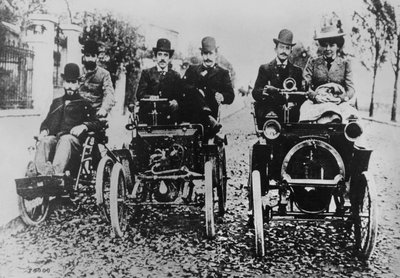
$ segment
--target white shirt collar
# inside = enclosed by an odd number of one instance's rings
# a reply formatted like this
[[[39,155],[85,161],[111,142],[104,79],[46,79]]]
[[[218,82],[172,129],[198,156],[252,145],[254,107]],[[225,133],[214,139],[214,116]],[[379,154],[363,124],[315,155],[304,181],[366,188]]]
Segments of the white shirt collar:
[[[285,68],[287,66],[288,62],[287,58],[283,63],[278,59],[280,58],[276,58],[277,66],[283,66]]]
[[[159,72],[163,72],[167,73],[168,71],[168,67],[167,65],[164,69],[160,69],[162,68],[157,65],[156,68],[157,66],[157,71]]]

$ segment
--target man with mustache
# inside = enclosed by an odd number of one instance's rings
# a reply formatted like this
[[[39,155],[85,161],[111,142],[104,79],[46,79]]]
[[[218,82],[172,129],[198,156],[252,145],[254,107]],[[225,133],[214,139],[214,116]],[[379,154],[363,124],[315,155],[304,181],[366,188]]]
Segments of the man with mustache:
[[[80,79],[81,83],[79,92],[81,96],[91,102],[93,107],[97,110],[96,114],[100,117],[106,117],[107,115],[115,104],[114,90],[110,74],[107,70],[97,65],[99,52],[99,48],[98,43],[92,40],[86,41],[82,50],[83,55],[82,60],[84,66],[83,70],[84,74]]]
[[[229,71],[219,66],[216,62],[218,53],[215,38],[211,37],[204,37],[201,42],[202,46],[200,49],[203,62],[199,65],[193,65],[188,68],[183,78],[185,99],[188,108],[184,114],[184,118],[190,122],[203,124],[211,137],[218,133],[223,126],[217,121],[218,117],[219,109],[220,104],[231,104],[234,99],[234,93]]]
[[[66,170],[76,170],[79,165],[79,155],[82,150],[82,143],[83,143],[88,131],[98,131],[103,126],[96,118],[95,111],[90,102],[84,99],[78,92],[79,88],[78,78],[80,77],[79,66],[73,63],[70,63],[65,66],[62,76],[64,80],[63,85],[65,93],[62,97],[54,99],[51,105],[47,116],[40,127],[39,141],[36,152],[34,162],[28,166],[28,175],[33,176],[37,174],[48,175],[63,175]]]
[[[273,113],[281,120],[283,120],[283,112],[281,106],[286,102],[285,98],[278,93],[283,89],[284,80],[291,76],[296,82],[297,90],[302,90],[302,81],[303,81],[301,68],[294,65],[288,59],[294,45],[293,40],[293,34],[290,30],[284,29],[279,32],[278,38],[274,38],[276,58],[267,64],[264,64],[259,67],[258,75],[252,93],[253,98],[256,100],[255,110],[258,121],[262,123],[266,115]],[[292,121],[297,121],[299,116],[298,107],[294,107],[290,113]],[[299,102],[305,100],[299,98]]]
[[[164,119],[167,123],[175,123],[179,121],[178,116],[178,109],[181,98],[181,80],[179,73],[171,69],[170,68],[170,61],[173,55],[174,51],[171,47],[171,43],[167,38],[159,38],[156,45],[153,49],[156,61],[156,66],[146,69],[142,71],[136,95],[137,96],[132,98],[140,101],[143,97],[156,96],[168,99],[168,104],[166,105],[161,104],[159,114],[165,112],[166,116]],[[140,103],[139,115],[139,119],[148,119],[153,107],[153,103]],[[134,102],[128,106],[132,109]],[[162,123],[163,119],[159,119]]]

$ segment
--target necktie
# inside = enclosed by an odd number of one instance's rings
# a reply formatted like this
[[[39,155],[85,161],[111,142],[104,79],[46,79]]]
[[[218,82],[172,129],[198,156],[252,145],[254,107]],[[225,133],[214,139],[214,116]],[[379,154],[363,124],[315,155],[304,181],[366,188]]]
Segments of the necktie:
[[[332,62],[333,62],[333,59],[329,58],[326,58],[327,65],[328,71],[330,70]]]

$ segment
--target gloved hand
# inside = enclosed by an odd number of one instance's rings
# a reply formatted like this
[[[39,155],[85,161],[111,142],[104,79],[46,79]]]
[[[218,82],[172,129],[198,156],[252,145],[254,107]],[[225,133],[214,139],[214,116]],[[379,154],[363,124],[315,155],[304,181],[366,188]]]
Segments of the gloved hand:
[[[265,87],[264,85],[263,94],[265,96],[271,96],[276,95],[282,90],[280,89],[270,85],[266,85]]]
[[[174,99],[170,101],[169,102],[169,106],[171,110],[171,111],[175,111],[178,110],[178,102]]]
[[[215,94],[215,98],[218,104],[220,104],[224,101],[224,97],[221,93],[217,92]]]
[[[132,113],[133,111],[134,113],[135,108],[135,104],[131,103],[132,104],[128,104],[128,111]]]
[[[49,131],[46,129],[44,130],[42,130],[38,136],[38,140],[40,141],[41,140],[48,135]]]
[[[70,134],[71,134],[77,137],[81,135],[82,133],[88,129],[86,125],[82,124],[74,127],[70,130]]]

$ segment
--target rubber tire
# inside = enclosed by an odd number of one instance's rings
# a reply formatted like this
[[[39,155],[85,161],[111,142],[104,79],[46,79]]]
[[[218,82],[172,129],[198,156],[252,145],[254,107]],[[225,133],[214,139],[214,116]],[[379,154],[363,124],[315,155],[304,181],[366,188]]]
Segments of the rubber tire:
[[[27,211],[25,203],[27,201],[34,201],[32,200],[27,200],[20,196],[18,196],[18,206],[21,218],[25,224],[32,226],[35,226],[46,220],[47,216],[49,213],[49,209],[50,205],[49,202],[49,198],[48,196],[35,198],[34,200],[39,198],[43,198],[42,199],[40,206],[42,206],[42,209],[39,216],[34,218],[33,218],[31,214]]]
[[[360,180],[365,182],[365,186],[366,190],[364,192],[363,204],[357,209],[358,215],[356,216],[354,228],[355,235],[362,237],[364,236],[365,239],[362,238],[360,243],[356,243],[357,252],[361,258],[368,259],[371,255],[375,246],[375,242],[377,234],[377,200],[376,187],[374,179],[372,174],[368,172],[363,172]],[[367,225],[363,227],[360,220],[357,224],[358,219],[363,215],[368,218]],[[360,211],[364,208],[365,201],[368,201],[367,211]]]
[[[205,212],[206,232],[206,236],[209,238],[213,238],[215,235],[214,212],[214,193],[213,184],[215,172],[213,168],[213,164],[212,160],[210,160],[205,163],[204,167],[205,189]]]
[[[255,233],[255,243],[256,255],[262,257],[265,255],[264,237],[263,218],[263,213],[261,195],[261,180],[260,173],[257,169],[252,172],[252,186],[253,210],[253,217]]]
[[[222,147],[218,156],[219,161],[218,162],[218,178],[219,184],[217,184],[218,204],[218,208],[219,208],[218,212],[219,216],[223,216],[224,215],[226,210],[227,190],[227,181],[226,160],[226,155],[225,148]]]
[[[105,193],[107,190],[110,195],[110,181],[112,168],[114,161],[108,156],[104,156],[100,161],[97,168],[96,175],[96,182],[95,186],[96,192],[95,191],[96,203],[102,217],[105,221],[110,222],[109,202],[105,202]],[[108,185],[104,179],[105,170],[109,165],[110,167],[108,179]]]
[[[126,185],[126,180],[122,164],[117,162],[112,169],[111,175],[110,198],[110,213],[111,225],[116,237],[123,237],[125,231],[127,227],[127,218],[125,206],[125,202],[127,190]]]

